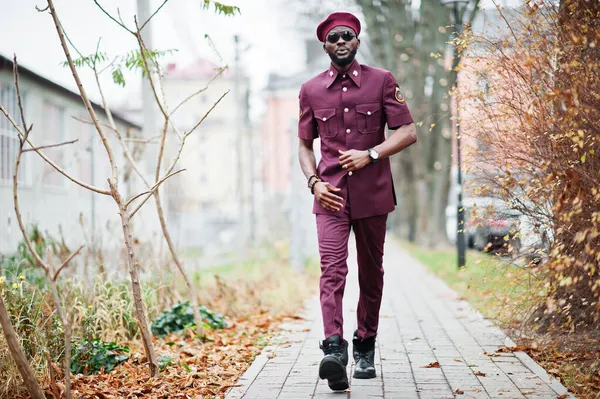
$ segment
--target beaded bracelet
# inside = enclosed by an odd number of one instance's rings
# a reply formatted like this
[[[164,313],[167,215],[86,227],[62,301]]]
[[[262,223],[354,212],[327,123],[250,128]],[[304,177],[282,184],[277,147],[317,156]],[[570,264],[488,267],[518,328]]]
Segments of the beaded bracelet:
[[[321,179],[317,177],[310,187],[311,193],[312,194],[314,195],[314,186],[317,184],[315,183],[321,182]]]

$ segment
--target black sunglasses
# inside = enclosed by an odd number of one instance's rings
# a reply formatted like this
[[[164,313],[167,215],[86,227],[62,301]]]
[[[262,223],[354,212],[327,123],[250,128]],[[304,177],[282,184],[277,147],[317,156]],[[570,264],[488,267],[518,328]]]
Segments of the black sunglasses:
[[[327,37],[327,41],[331,43],[336,43],[338,42],[340,37],[345,41],[350,41],[356,37],[354,33],[350,31],[347,30],[340,33],[338,32],[334,32],[330,33]]]

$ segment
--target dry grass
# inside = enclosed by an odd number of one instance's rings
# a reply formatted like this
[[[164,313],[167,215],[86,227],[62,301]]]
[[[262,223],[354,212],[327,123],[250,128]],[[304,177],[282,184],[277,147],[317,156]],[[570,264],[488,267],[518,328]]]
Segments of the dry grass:
[[[195,274],[194,278],[199,294],[199,303],[228,317],[233,323],[233,329],[223,334],[230,336],[238,334],[237,328],[257,330],[248,338],[253,339],[265,339],[267,334],[276,327],[276,323],[259,328],[253,324],[264,324],[266,320],[278,320],[297,311],[305,299],[317,292],[319,269],[314,260],[308,263],[305,270],[297,271],[290,268],[285,245],[273,248],[267,256],[259,260],[252,260],[201,270]],[[91,285],[76,279],[62,281],[61,296],[73,321],[74,337],[81,337],[88,333],[107,341],[112,341],[135,348],[139,348],[139,336],[128,282],[121,277],[120,282],[114,274]],[[188,299],[182,279],[171,271],[167,265],[161,279],[157,281],[155,270],[141,282],[150,320],[176,302]],[[0,399],[13,398],[24,393],[21,379],[8,352],[4,338],[0,335]],[[62,347],[59,340],[51,345],[42,327],[31,333],[31,346],[35,351],[32,362],[40,380],[48,381],[48,368],[44,352],[48,347],[53,358],[57,358]],[[23,280],[18,291],[9,286],[4,288],[24,298],[36,291],[42,311],[33,322],[39,327],[48,326],[52,317],[50,298],[41,293],[35,282]],[[232,375],[237,377],[252,361],[247,356]]]

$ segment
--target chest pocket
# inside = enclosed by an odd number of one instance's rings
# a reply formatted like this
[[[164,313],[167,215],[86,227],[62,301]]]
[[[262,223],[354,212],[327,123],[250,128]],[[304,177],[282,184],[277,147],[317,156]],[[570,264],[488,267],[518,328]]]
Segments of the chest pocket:
[[[356,119],[358,131],[363,134],[371,134],[376,132],[380,129],[381,125],[381,118],[380,103],[367,103],[365,104],[357,104],[356,109]]]
[[[338,128],[335,108],[324,109],[314,110],[314,115],[318,125],[319,136],[324,137],[335,137],[338,132]]]

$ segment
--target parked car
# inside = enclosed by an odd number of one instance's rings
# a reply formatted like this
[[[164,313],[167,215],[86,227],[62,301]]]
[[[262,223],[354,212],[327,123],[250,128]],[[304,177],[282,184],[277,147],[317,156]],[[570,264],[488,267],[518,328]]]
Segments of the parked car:
[[[468,247],[482,251],[487,249],[491,251],[506,249],[508,247],[504,244],[511,243],[514,251],[519,251],[520,247],[519,228],[519,221],[520,213],[512,209],[503,201],[497,198],[485,197],[472,197],[466,199],[464,202],[466,221],[465,226],[465,234]]]
[[[552,246],[554,236],[552,228],[542,219],[538,217],[533,217],[526,215],[521,215],[519,219],[519,224],[521,247],[520,255],[522,255],[526,263],[535,262],[533,263],[545,262]]]

